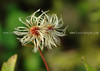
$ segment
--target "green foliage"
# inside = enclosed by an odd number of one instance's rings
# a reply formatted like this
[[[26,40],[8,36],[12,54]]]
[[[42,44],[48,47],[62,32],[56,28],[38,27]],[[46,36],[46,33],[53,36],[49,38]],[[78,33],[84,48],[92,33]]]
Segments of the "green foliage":
[[[26,56],[28,57],[26,59],[25,57],[24,66],[26,70],[27,71],[39,71],[40,69],[40,64],[41,66],[40,62],[41,64],[40,60],[39,56],[38,56],[35,54],[33,55]]]
[[[82,57],[82,60],[85,66],[87,71],[97,71],[97,70],[88,64],[86,63],[88,62],[86,62],[84,57]]]
[[[87,1],[82,1],[78,3],[77,6],[78,11],[80,12],[82,16],[87,15],[88,11],[89,13],[90,7],[90,3]]]
[[[1,40],[0,38],[0,44],[2,44],[2,31],[1,22],[0,24],[0,36]]]
[[[1,71],[14,71],[16,62],[17,60],[17,54],[16,54],[12,56],[8,59],[8,61],[3,63]]]
[[[8,14],[5,21],[6,21],[6,25],[4,29],[3,28],[3,32],[5,32],[2,37],[3,37],[2,43],[3,41],[3,43],[6,47],[7,48],[11,47],[9,48],[12,49],[16,48],[16,45],[18,45],[16,41],[16,38],[14,34],[13,35],[14,28],[18,27],[19,25],[22,26],[23,25],[19,20],[18,18],[21,17],[25,16],[25,13],[21,11],[19,11],[21,10],[17,8],[16,5],[10,4],[10,6],[9,4],[7,8],[8,10]],[[8,40],[8,41],[7,42],[7,40]],[[8,46],[10,47],[7,47]]]

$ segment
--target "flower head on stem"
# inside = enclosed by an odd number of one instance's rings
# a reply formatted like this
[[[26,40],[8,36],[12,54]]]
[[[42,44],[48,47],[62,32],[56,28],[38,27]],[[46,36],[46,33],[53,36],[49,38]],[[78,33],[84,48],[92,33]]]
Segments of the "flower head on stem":
[[[25,22],[24,20],[23,22],[21,18],[19,18],[19,22],[20,20],[25,26],[26,27],[21,26],[23,27],[19,27],[15,28],[14,34],[18,35],[19,36],[23,36],[22,38],[18,38],[20,42],[21,42],[23,46],[27,46],[27,44],[32,42],[33,44],[32,48],[33,47],[34,47],[33,51],[36,52],[39,50],[39,51],[44,62],[48,70],[48,67],[41,51],[41,49],[42,51],[44,47],[47,47],[48,49],[52,49],[52,45],[53,46],[57,47],[57,44],[60,44],[60,41],[59,36],[65,36],[66,27],[65,29],[59,29],[63,26],[63,22],[61,17],[59,20],[56,14],[49,15],[51,16],[47,15],[47,12],[49,11],[42,12],[44,11],[40,11],[43,13],[38,16],[36,16],[36,12],[37,14],[40,10],[39,8],[37,11],[32,14],[32,15],[25,18]]]

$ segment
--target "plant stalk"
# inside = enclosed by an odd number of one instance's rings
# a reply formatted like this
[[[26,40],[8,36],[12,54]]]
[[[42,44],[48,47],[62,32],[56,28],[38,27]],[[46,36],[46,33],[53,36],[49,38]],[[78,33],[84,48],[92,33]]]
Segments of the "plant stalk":
[[[47,71],[50,71],[48,66],[42,53],[41,49],[38,47],[39,51],[40,54],[44,63],[46,67]]]

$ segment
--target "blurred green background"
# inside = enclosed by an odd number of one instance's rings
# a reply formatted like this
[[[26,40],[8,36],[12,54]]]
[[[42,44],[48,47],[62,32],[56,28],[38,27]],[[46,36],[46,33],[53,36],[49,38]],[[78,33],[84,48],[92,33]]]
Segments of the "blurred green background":
[[[67,30],[67,36],[59,38],[61,39],[61,46],[58,46],[58,48],[53,48],[53,50],[51,51],[49,51],[45,48],[43,52],[44,55],[47,62],[49,66],[51,71],[86,71],[84,66],[81,61],[81,57],[84,56],[87,60],[88,63],[99,71],[100,71],[100,29],[100,0],[0,0],[0,68],[1,70],[2,63],[8,59],[11,56],[16,53],[18,54],[18,58],[15,71],[46,71],[46,70],[45,66],[40,56],[39,52],[35,53],[32,52],[32,48],[26,47],[22,47],[20,42],[15,38],[18,37],[11,32],[17,27],[20,26],[24,25],[17,19],[20,17],[25,17],[30,15],[35,11],[38,9],[44,10],[50,10],[49,14],[56,13],[59,17],[62,15],[64,23],[64,26],[69,26]]]

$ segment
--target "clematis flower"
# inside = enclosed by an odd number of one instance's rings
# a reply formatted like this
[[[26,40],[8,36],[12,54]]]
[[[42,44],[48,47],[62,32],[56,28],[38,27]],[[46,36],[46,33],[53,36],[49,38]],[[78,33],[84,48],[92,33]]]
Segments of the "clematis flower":
[[[48,11],[43,12],[42,10],[42,14],[38,16],[36,16],[36,13],[40,11],[40,9],[39,9],[30,16],[25,19],[25,22],[21,20],[23,19],[19,18],[19,22],[20,20],[25,26],[26,27],[21,26],[23,27],[19,27],[15,28],[14,34],[18,35],[19,36],[23,36],[22,38],[18,38],[22,44],[23,46],[27,45],[27,44],[32,42],[34,47],[33,51],[36,52],[37,52],[38,48],[41,48],[42,51],[44,47],[47,47],[48,49],[52,49],[52,45],[53,46],[57,47],[57,44],[60,44],[60,41],[59,36],[65,36],[65,32],[66,28],[64,29],[59,29],[63,26],[63,22],[61,17],[59,20],[56,14],[54,14],[50,16],[46,14]]]

